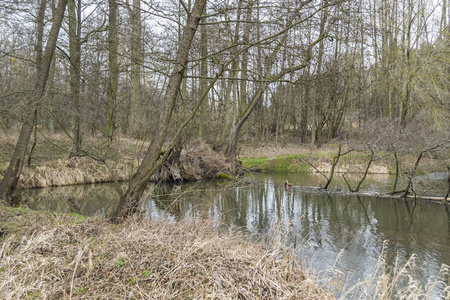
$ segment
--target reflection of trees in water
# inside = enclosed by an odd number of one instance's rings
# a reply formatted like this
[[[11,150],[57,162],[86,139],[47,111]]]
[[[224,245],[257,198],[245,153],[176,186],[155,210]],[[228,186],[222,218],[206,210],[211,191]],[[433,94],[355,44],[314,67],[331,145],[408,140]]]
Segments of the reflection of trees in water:
[[[111,186],[110,184],[98,184],[94,185],[70,186],[47,188],[26,190],[21,193],[21,197],[25,200],[32,209],[63,212],[74,212],[86,215],[92,215],[98,213],[107,215],[108,211],[112,210],[117,204],[118,200],[118,196],[115,190]]]
[[[180,195],[180,185],[166,184],[155,184],[153,194],[149,197],[154,201],[156,206],[159,210],[166,211],[171,214],[179,218],[182,210],[179,197]]]
[[[202,183],[196,183],[192,184],[155,184],[153,193],[148,196],[146,201],[150,201],[155,204],[155,209],[159,211],[160,214],[165,213],[173,216],[178,220],[184,216],[199,217],[209,217],[214,215],[217,196],[220,192],[216,190],[212,189],[210,185]]]
[[[377,258],[383,240],[390,240],[388,263],[394,264],[398,249],[400,258],[407,259],[414,252],[419,251],[420,265],[435,266],[438,259],[450,264],[450,206],[417,201],[413,202],[400,199],[360,197],[348,195],[335,195],[305,192],[297,188],[286,191],[282,185],[264,184],[250,187],[222,190],[215,189],[206,183],[184,185],[164,184],[150,185],[146,192],[146,201],[142,206],[149,212],[178,219],[186,215],[197,217],[204,216],[219,218],[229,224],[233,224],[254,233],[268,232],[274,223],[279,224],[285,232],[289,232],[293,243],[308,243],[312,249],[319,249],[318,253],[337,254],[343,248],[356,256]],[[29,199],[30,205],[36,209],[79,212],[83,214],[94,214],[106,207],[103,215],[108,216],[108,207],[114,209],[118,199],[114,187],[107,185],[75,186],[61,188],[29,190],[23,193],[21,197]]]
[[[414,228],[414,212],[416,208],[417,202],[418,201],[414,200],[412,205],[411,205],[410,204],[408,200],[403,200],[403,203],[404,201],[406,207],[406,211],[408,215],[409,221],[409,230],[413,230]]]
[[[362,208],[368,224],[370,225],[370,219],[365,205],[362,201],[360,196],[356,196],[357,199]]]

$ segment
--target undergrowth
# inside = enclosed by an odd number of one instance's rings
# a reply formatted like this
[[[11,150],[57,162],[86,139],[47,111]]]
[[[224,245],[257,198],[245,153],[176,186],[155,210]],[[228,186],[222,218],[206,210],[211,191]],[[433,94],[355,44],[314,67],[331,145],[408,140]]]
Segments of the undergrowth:
[[[142,218],[131,220],[121,225],[114,225],[99,219],[74,215],[32,211],[22,208],[8,208],[0,206],[0,295],[5,299],[193,299],[201,298],[228,299],[334,299],[333,293],[341,299],[433,299],[439,290],[441,300],[450,298],[450,286],[448,282],[448,266],[444,266],[436,280],[423,286],[411,277],[417,257],[413,256],[405,265],[396,265],[392,268],[387,267],[384,256],[387,251],[382,251],[376,270],[355,285],[347,286],[334,278],[321,278],[305,271],[303,265],[287,242],[290,232],[283,232],[282,226],[275,227],[267,243],[251,241],[241,232],[230,229],[226,231],[211,220],[189,219],[178,222],[161,221],[151,222]]]
[[[0,220],[2,224],[2,245],[0,249],[0,293],[4,299],[32,298],[57,299],[190,299],[200,298],[233,299],[329,299],[334,298],[306,276],[292,251],[279,247],[269,247],[260,243],[251,242],[240,233],[232,230],[223,233],[211,220],[186,220],[176,223],[166,221],[152,222],[145,220],[133,220],[119,226],[93,218],[84,219],[68,214],[64,215],[13,209],[0,208]]]

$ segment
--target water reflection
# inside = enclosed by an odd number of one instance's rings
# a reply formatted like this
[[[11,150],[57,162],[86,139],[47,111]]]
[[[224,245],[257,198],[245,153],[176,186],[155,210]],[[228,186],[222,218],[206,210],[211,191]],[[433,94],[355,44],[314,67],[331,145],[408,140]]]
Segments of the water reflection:
[[[345,274],[350,274],[350,282],[355,282],[373,273],[385,239],[389,241],[387,261],[390,265],[394,265],[398,256],[400,264],[405,263],[413,253],[418,255],[416,279],[424,282],[436,276],[442,264],[450,265],[450,212],[448,206],[434,203],[375,197],[364,197],[335,193],[331,194],[317,189],[295,186],[286,190],[283,183],[285,178],[274,176],[260,175],[255,186],[222,189],[220,183],[214,182],[181,185],[163,184],[150,186],[146,193],[146,200],[142,203],[141,210],[151,219],[164,218],[175,220],[185,216],[215,218],[242,228],[255,236],[280,227],[283,231],[289,231],[290,242],[303,247],[297,247],[306,263],[319,273],[335,265],[338,257],[337,266]],[[74,211],[85,215],[93,214],[108,217],[118,203],[118,197],[111,185],[96,185],[91,186],[56,188],[27,191],[22,197],[28,197],[31,208],[67,212]],[[320,183],[320,177],[296,177],[292,175],[288,180],[293,183],[300,182],[313,185]],[[382,182],[381,186],[389,186]]]

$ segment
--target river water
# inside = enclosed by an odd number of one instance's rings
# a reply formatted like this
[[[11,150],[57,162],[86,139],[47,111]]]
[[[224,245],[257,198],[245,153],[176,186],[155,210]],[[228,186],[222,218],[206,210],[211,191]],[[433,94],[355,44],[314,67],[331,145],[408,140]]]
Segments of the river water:
[[[168,184],[150,185],[140,209],[151,219],[164,218],[175,221],[184,216],[216,218],[231,226],[241,229],[256,239],[274,232],[286,237],[285,243],[296,249],[307,267],[320,277],[323,282],[338,282],[338,290],[344,285],[351,286],[372,276],[376,272],[382,252],[382,260],[388,267],[403,266],[414,254],[414,267],[411,271],[411,278],[426,286],[436,281],[443,281],[433,288],[432,295],[436,297],[450,283],[447,275],[439,274],[442,267],[450,264],[450,207],[441,203],[385,198],[375,195],[392,190],[393,180],[386,176],[369,176],[362,190],[372,196],[355,196],[345,192],[346,184],[337,177],[330,192],[315,188],[324,184],[324,179],[318,175],[305,176],[292,174],[256,174],[247,176],[249,184],[231,187],[219,181],[187,184]],[[104,184],[29,190],[23,191],[22,197],[28,200],[29,206],[34,209],[68,212],[108,217],[118,204],[118,196],[111,184]],[[416,181],[416,192],[434,196],[443,196],[446,190],[445,173]],[[285,179],[294,184],[286,190],[284,186]],[[357,175],[351,183],[356,184]]]

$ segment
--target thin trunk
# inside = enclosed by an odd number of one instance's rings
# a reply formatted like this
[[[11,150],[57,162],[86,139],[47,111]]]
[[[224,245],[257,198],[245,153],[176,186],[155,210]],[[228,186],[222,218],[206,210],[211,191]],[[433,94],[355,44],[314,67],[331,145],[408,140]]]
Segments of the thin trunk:
[[[411,38],[413,18],[413,9],[412,5],[411,0],[408,0],[407,21],[406,19],[405,42],[404,46],[405,48],[405,68],[406,68],[404,76],[403,89],[403,97],[402,102],[400,108],[400,126],[403,127],[407,124],[406,123],[410,102],[411,94],[411,55]]]
[[[47,91],[49,98],[49,105],[48,112],[49,110],[48,128],[49,132],[53,134],[55,131],[54,121],[53,108],[54,103],[53,102],[55,101],[54,92],[52,91],[53,83],[54,83],[55,67],[56,59],[54,55],[52,58],[50,72],[48,80],[48,84],[49,88],[48,87]]]
[[[114,131],[116,127],[115,120],[115,110],[117,94],[118,80],[119,73],[118,66],[118,33],[117,22],[118,6],[116,0],[108,0],[109,6],[109,22],[108,26],[109,30],[108,36],[109,70],[109,80],[107,92],[107,107],[105,125],[105,134],[111,139]]]
[[[36,75],[41,74],[42,63],[43,47],[42,42],[43,44],[44,26],[44,20],[47,1],[45,0],[41,0],[39,8],[36,22],[37,24],[37,35],[35,48],[36,52]]]
[[[37,33],[37,38],[35,46],[36,56],[36,76],[40,76],[38,75],[41,74],[42,64],[43,47],[42,42],[43,44],[44,26],[44,21],[46,5],[46,1],[42,0],[39,7],[37,17],[36,23],[37,23],[36,29]],[[37,143],[37,127],[35,126],[34,129],[34,136],[33,141],[28,157],[28,167],[31,167],[32,155],[34,150]],[[35,125],[37,121],[37,107],[34,112],[35,121]]]
[[[49,35],[45,51],[42,57],[42,64],[40,70],[41,73],[37,75],[33,94],[27,106],[29,109],[27,113],[28,117],[22,125],[22,128],[12,157],[7,171],[3,179],[0,184],[0,199],[10,200],[17,187],[20,173],[22,171],[25,155],[36,118],[34,114],[35,109],[37,108],[45,91],[51,63],[56,46],[59,31],[63,18],[67,2],[67,0],[60,0],[58,6],[57,11]]]
[[[208,79],[207,81],[208,73],[208,66],[207,57],[208,53],[207,49],[208,45],[207,29],[207,25],[203,24],[206,22],[206,18],[203,18],[200,22],[201,33],[200,50],[201,57],[200,68],[200,78],[199,82],[200,88],[200,95],[204,94],[208,87]],[[208,107],[208,99],[205,100],[200,110],[199,130],[198,134],[200,139],[203,139],[205,136],[205,129],[207,125],[207,121],[208,117],[207,113]],[[203,13],[206,14],[206,11]]]
[[[304,142],[303,143],[307,141],[308,129],[308,107],[310,100],[310,85],[309,81],[310,75],[310,65],[308,65],[304,74],[305,74],[305,82],[303,85],[303,100],[301,103],[301,117],[300,122],[301,142]]]
[[[241,115],[245,110],[247,103],[247,84],[249,56],[249,51],[247,50],[242,53],[241,71],[240,92],[239,111]],[[249,43],[250,35],[250,31],[251,27],[250,24],[252,17],[252,9],[253,1],[249,1],[247,8],[246,22],[243,27],[244,27],[243,38],[243,44],[245,45]]]
[[[239,67],[239,59],[236,57],[232,63],[231,69],[228,73],[230,78],[227,84],[225,97],[224,102],[225,100],[225,112],[224,125],[220,136],[219,145],[224,145],[227,135],[230,131],[230,128],[232,123],[234,107],[232,99],[232,95],[234,87],[235,87],[236,83],[234,79],[237,74],[237,70]],[[241,9],[243,1],[244,0],[240,0],[238,4],[237,19],[235,31],[232,40],[232,44],[237,44],[239,40],[240,21],[241,15]],[[235,51],[232,51],[232,56],[235,56]]]
[[[76,0],[69,0],[68,3],[69,25],[69,36],[70,58],[70,87],[71,91],[72,115],[71,125],[72,133],[73,147],[72,151],[74,155],[78,155],[81,151],[81,137],[80,124],[81,120],[80,103],[80,86],[81,82],[80,78],[81,52],[81,0],[79,0],[75,3]]]
[[[141,0],[133,0],[133,7],[129,11],[131,22],[132,30],[130,42],[131,56],[131,100],[129,122],[129,130],[134,133],[140,130],[139,122],[142,116],[141,97],[141,65],[142,61],[141,40],[141,34],[142,30],[141,21]]]
[[[449,0],[442,0],[443,2],[442,8],[442,12],[440,24],[440,32],[442,35],[445,29],[446,31],[447,23],[447,9],[448,5],[447,1]],[[450,15],[450,11],[449,9],[449,13]]]
[[[316,86],[315,92],[312,98],[312,110],[311,115],[312,113],[311,130],[311,142],[310,140],[311,146],[315,144],[318,138],[318,124],[317,100],[319,96],[319,88],[320,87]],[[319,49],[317,66],[316,75],[319,76],[321,72],[322,65],[322,61],[324,50],[324,42],[322,39],[319,44]],[[327,18],[327,11],[326,9],[322,11],[320,27],[320,35],[323,35],[325,30],[325,26]]]

